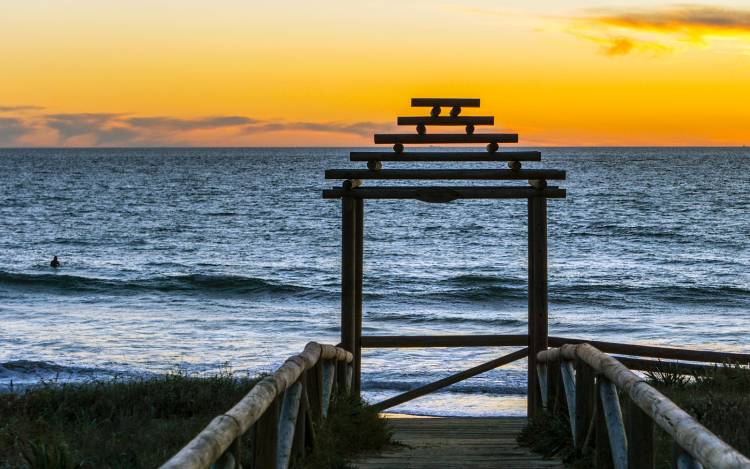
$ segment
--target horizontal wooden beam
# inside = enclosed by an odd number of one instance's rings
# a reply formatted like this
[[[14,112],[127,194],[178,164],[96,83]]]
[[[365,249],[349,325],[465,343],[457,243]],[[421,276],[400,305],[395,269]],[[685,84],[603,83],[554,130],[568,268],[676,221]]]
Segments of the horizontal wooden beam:
[[[365,348],[410,348],[433,347],[485,347],[508,346],[522,346],[528,344],[528,336],[525,334],[517,335],[450,335],[428,336],[361,336],[361,346]]]
[[[426,202],[443,203],[450,202],[457,199],[518,199],[539,197],[556,198],[563,198],[567,195],[565,190],[552,186],[542,189],[536,189],[529,187],[478,186],[444,187],[414,186],[374,186],[370,187],[361,187],[350,190],[336,188],[323,190],[323,198],[328,199],[340,198],[344,196],[363,199],[412,199]]]
[[[432,107],[436,106],[457,107],[480,107],[480,99],[474,98],[411,98],[411,107]]]
[[[528,348],[524,348],[504,356],[434,382],[406,392],[381,402],[373,405],[376,410],[381,411],[433,392],[448,386],[472,377],[518,360],[524,358],[528,355]]]
[[[549,343],[550,347],[559,347],[565,344],[574,344],[587,343],[600,350],[606,353],[613,353],[654,358],[683,360],[700,362],[719,363],[723,363],[727,362],[731,363],[750,364],[750,354],[740,353],[719,352],[715,351],[682,349],[667,347],[652,346],[606,342],[592,340],[557,337],[549,337]]]
[[[494,125],[494,116],[458,116],[454,117],[446,116],[445,117],[441,116],[434,117],[426,116],[411,116],[407,117],[397,117],[397,125],[422,125],[445,126],[479,125]]]
[[[565,171],[557,170],[533,169],[524,170],[492,169],[387,169],[376,171],[372,171],[365,169],[356,170],[346,169],[331,169],[325,171],[325,179],[369,179],[392,180],[404,179],[417,180],[437,180],[441,179],[458,180],[564,180],[566,176]]]
[[[715,371],[718,365],[709,365],[690,363],[686,363],[670,361],[652,360],[613,355],[613,357],[619,361],[628,368],[632,370],[673,373],[687,375],[703,375]]]
[[[367,151],[369,152],[350,152],[350,161],[377,161],[400,162],[478,162],[501,161],[541,161],[541,153],[538,151],[500,151],[492,153],[481,151],[467,152],[463,151],[459,152],[445,151],[441,152],[425,151],[396,153],[391,151],[385,152]]]
[[[397,143],[406,144],[452,144],[475,143],[518,143],[518,134],[512,133],[461,134],[456,133],[452,134],[374,134],[374,144],[393,144]]]

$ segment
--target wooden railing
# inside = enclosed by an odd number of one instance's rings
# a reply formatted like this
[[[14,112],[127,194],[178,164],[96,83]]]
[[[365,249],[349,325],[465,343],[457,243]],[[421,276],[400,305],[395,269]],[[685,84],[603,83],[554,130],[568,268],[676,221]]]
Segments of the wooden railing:
[[[293,453],[304,457],[306,449],[314,446],[314,425],[327,417],[329,404],[333,395],[337,393],[349,393],[351,387],[353,354],[341,348],[312,342],[307,345],[302,353],[291,357],[277,370],[257,383],[242,400],[224,414],[216,417],[191,441],[163,465],[161,469],[203,469],[207,468],[226,469],[254,467],[266,469],[287,469]],[[243,454],[243,439],[246,435],[253,439],[248,456]]]
[[[720,439],[683,410],[616,359],[587,343],[565,345],[537,353],[537,371],[543,406],[549,410],[554,399],[563,387],[574,445],[579,453],[595,437],[595,466],[620,468],[654,468],[654,422],[674,439],[675,467],[682,468],[704,467],[720,469],[731,468],[750,468],[750,460]],[[623,394],[627,419],[623,418],[619,394]]]

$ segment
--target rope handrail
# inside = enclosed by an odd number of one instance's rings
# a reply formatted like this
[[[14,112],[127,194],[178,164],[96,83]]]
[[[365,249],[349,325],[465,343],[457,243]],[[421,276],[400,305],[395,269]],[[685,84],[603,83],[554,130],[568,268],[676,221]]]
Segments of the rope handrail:
[[[585,390],[586,383],[577,383],[579,372],[574,375],[571,361],[578,361],[591,369],[580,372],[580,380],[590,380],[592,386],[596,376],[598,392],[589,397],[601,400],[600,405],[606,424],[614,466],[627,468],[629,463],[628,438],[624,428],[617,390],[621,391],[647,416],[673,438],[686,457],[690,456],[707,468],[750,468],[750,460],[715,435],[682,409],[613,357],[586,343],[578,344],[565,344],[560,347],[542,351],[537,354],[540,387],[545,405],[548,391],[548,368],[551,363],[560,362],[562,379],[564,386],[576,448],[582,448],[581,435],[585,435],[585,429],[576,427],[576,422],[581,423],[581,416],[576,417],[576,412],[580,406],[581,396],[576,400],[577,389]]]
[[[304,373],[317,367],[321,370],[320,390],[317,394],[323,418],[327,413],[328,401],[331,397],[334,377],[337,367],[340,375],[343,368],[334,365],[346,365],[343,375],[339,380],[339,384],[345,384],[347,391],[351,384],[351,363],[354,357],[350,352],[338,347],[310,342],[301,353],[288,358],[275,372],[259,381],[241,400],[225,413],[216,417],[196,436],[177,453],[161,466],[161,469],[204,469],[220,461],[216,466],[233,468],[240,467],[238,455],[233,455],[230,449],[253,425],[259,422],[266,412],[279,398],[283,397],[282,415],[287,408],[290,422],[286,422],[283,415],[274,419],[274,429],[278,424],[279,434],[283,433],[282,425],[291,426],[291,436],[294,437],[294,428],[305,390]],[[288,465],[291,441],[284,443],[279,439],[276,467],[284,467]],[[331,366],[316,367],[320,364]]]

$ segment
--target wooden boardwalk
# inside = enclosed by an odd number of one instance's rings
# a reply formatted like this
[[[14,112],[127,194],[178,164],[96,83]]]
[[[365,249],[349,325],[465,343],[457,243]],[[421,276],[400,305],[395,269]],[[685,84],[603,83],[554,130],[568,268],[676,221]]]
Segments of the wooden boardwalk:
[[[444,469],[467,468],[487,469],[492,468],[517,469],[526,468],[564,468],[558,460],[548,460],[517,445],[516,437],[525,424],[527,419],[520,417],[504,417],[502,418],[388,418],[389,422],[394,432],[394,439],[404,445],[358,461],[354,465],[362,469],[398,468],[403,469],[439,468]]]

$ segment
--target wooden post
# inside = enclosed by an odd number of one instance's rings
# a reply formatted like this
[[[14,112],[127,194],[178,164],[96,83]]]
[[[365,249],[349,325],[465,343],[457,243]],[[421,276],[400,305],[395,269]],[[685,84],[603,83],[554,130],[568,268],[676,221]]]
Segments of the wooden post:
[[[598,389],[603,408],[612,457],[612,461],[615,469],[628,469],[628,446],[618,392],[616,386],[604,377],[600,376]]]
[[[536,356],[538,352],[546,349],[548,345],[548,295],[547,272],[547,202],[545,197],[529,197],[528,202],[528,323],[529,347],[528,370],[527,413],[529,417],[536,417],[542,410],[541,399],[536,373]]]
[[[576,388],[574,371],[572,363],[566,360],[562,360],[560,363],[560,368],[565,394],[570,426],[574,441],[575,444],[577,432],[576,431],[576,423],[577,425],[576,412],[577,408],[576,403]]]
[[[575,363],[576,371],[576,420],[574,441],[576,450],[580,453],[583,449],[594,410],[595,376],[594,372],[589,365],[579,358],[577,358]]]
[[[303,459],[306,455],[307,443],[306,427],[307,419],[307,415],[309,412],[306,391],[307,382],[306,377],[307,371],[305,371],[300,378],[300,382],[302,385],[302,389],[300,399],[300,404],[294,433],[293,452],[292,450],[293,456],[299,459]]]
[[[628,448],[628,455],[629,467],[635,468],[654,469],[655,465],[654,452],[654,425],[653,420],[634,403],[630,398],[625,398],[626,425]]]
[[[302,383],[298,382],[288,388],[283,395],[277,433],[276,469],[287,469],[289,465],[291,457],[295,430],[300,407],[300,402],[302,391]]]
[[[354,311],[355,315],[354,324],[354,348],[353,352],[354,358],[353,362],[354,370],[352,387],[354,395],[359,397],[361,388],[361,347],[362,325],[363,303],[363,254],[364,232],[364,203],[363,199],[355,199],[355,259],[354,274],[355,278],[354,283]]]
[[[549,387],[548,404],[548,410],[553,415],[558,413],[564,401],[564,391],[563,387],[559,361],[552,361],[547,363],[548,369],[548,383]]]
[[[595,449],[596,447],[594,466],[597,469],[609,469],[613,468],[613,464],[609,438],[604,408],[602,402],[600,389],[604,379],[597,376],[596,389],[594,397],[597,406],[596,413],[595,433],[596,437]]]
[[[354,199],[350,197],[342,197],[342,245],[341,272],[342,276],[341,283],[341,347],[354,354],[355,344],[355,231],[356,213]]]
[[[254,455],[253,459],[255,467],[267,469],[277,469],[277,461],[276,456],[277,452],[278,430],[279,402],[279,398],[276,398],[257,422],[255,426],[253,451]]]
[[[327,419],[331,399],[333,392],[333,387],[335,375],[335,363],[331,360],[325,360],[322,364],[322,417]]]

